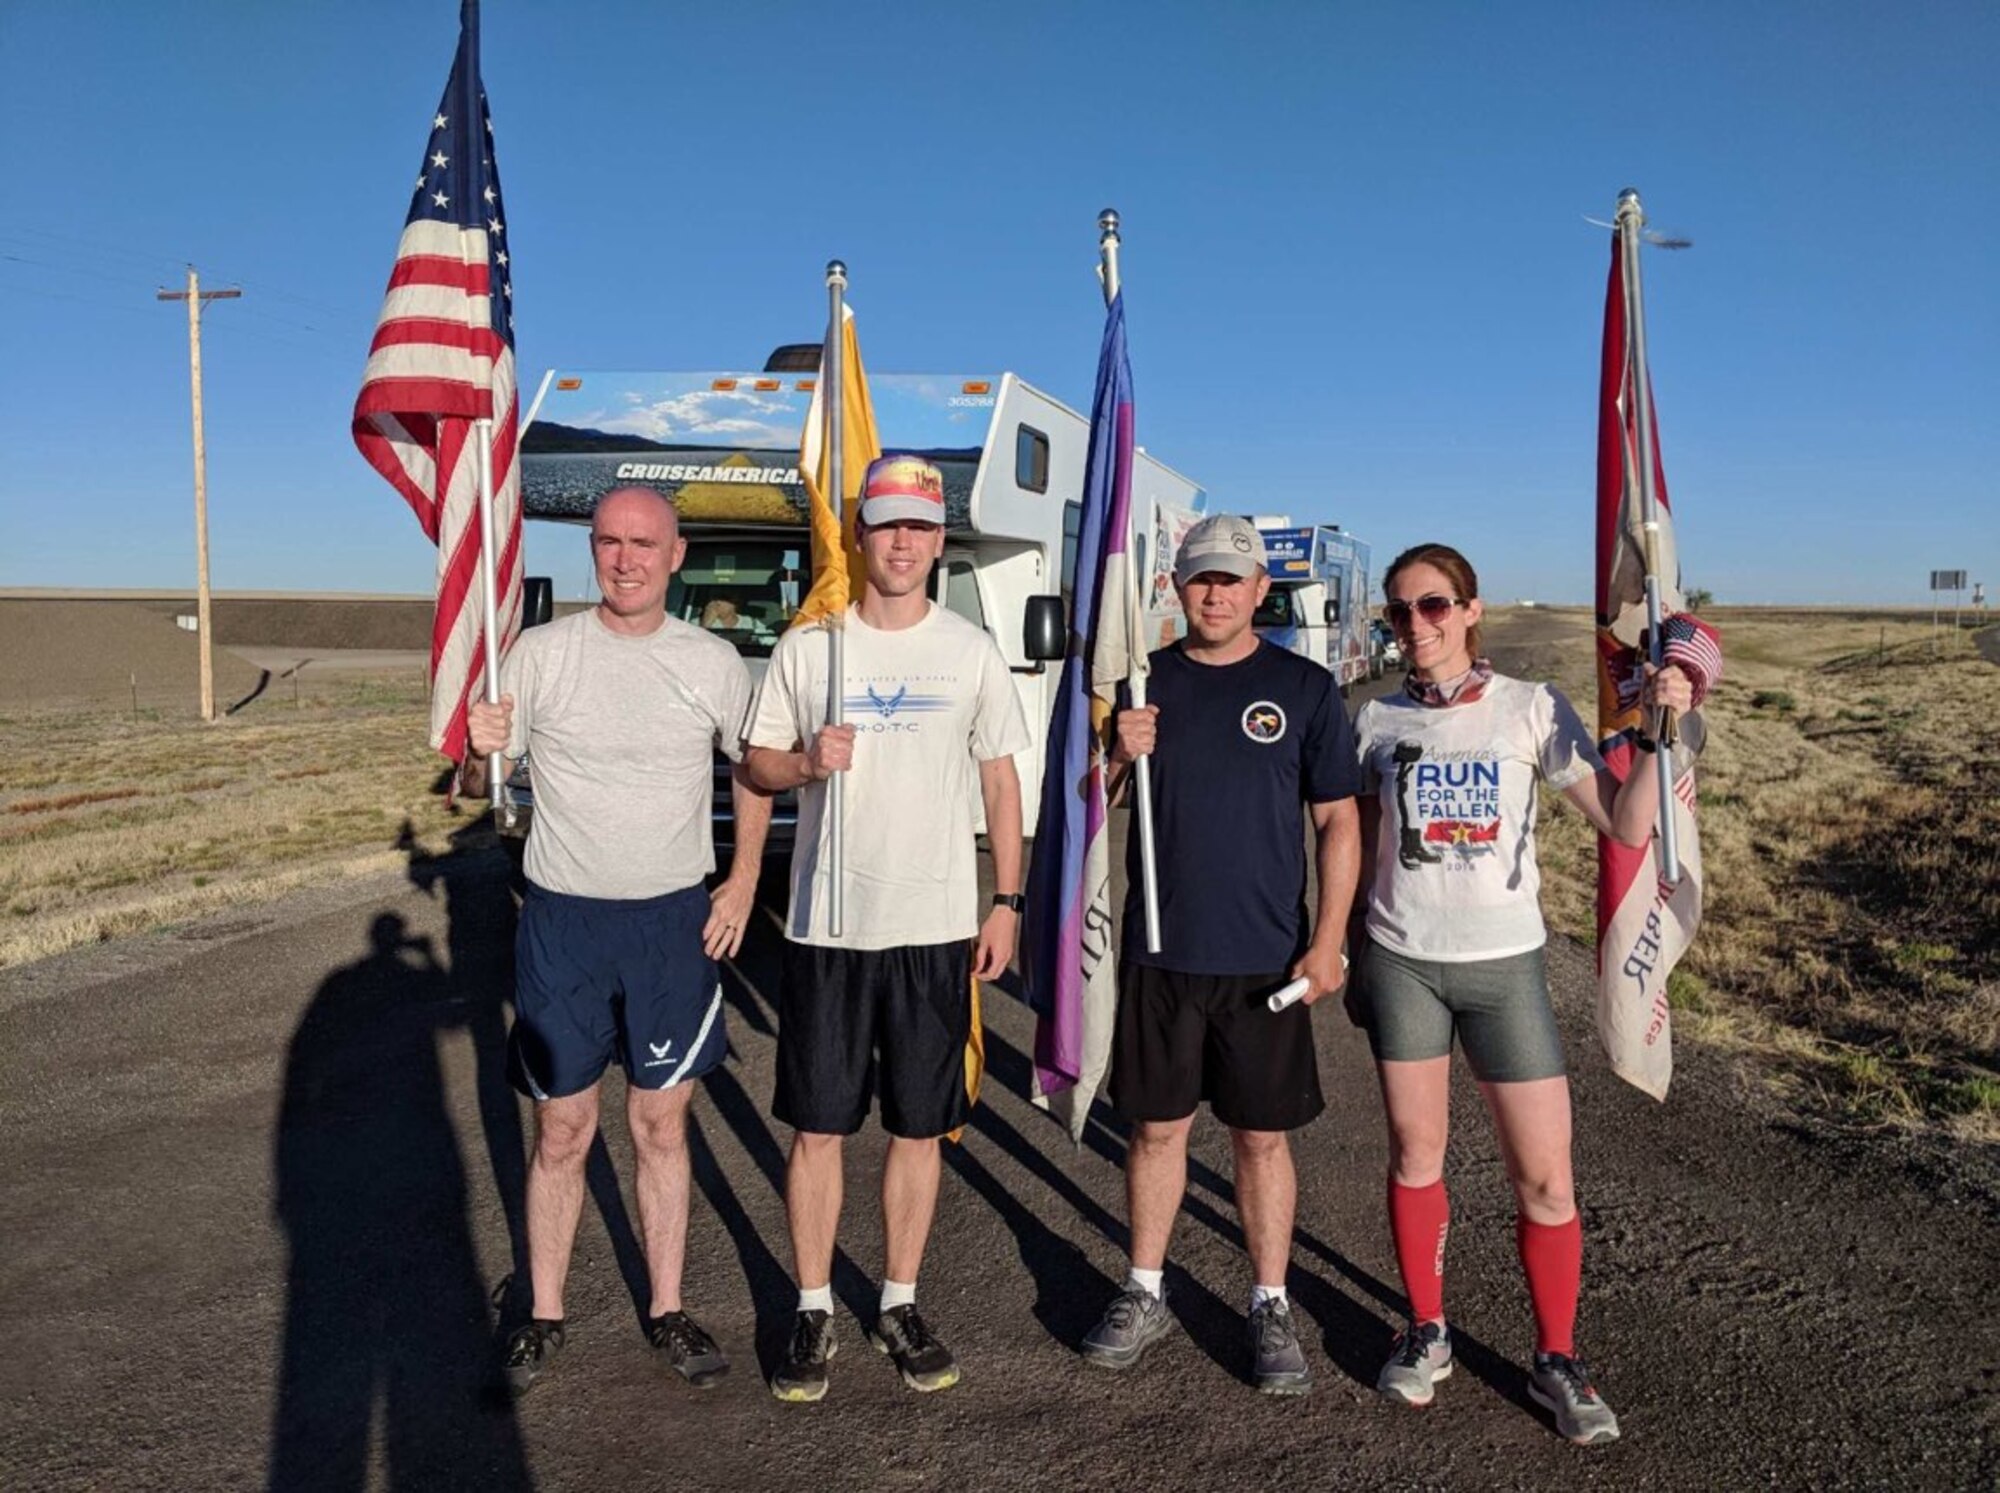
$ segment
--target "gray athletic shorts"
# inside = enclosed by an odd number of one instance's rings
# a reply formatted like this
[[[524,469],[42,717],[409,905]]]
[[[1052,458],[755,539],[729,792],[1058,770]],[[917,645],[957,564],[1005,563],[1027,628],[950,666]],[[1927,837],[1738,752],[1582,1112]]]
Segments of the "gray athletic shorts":
[[[1473,1075],[1484,1082],[1520,1082],[1566,1075],[1566,1067],[1547,988],[1544,951],[1539,948],[1519,955],[1469,962],[1446,962],[1417,959],[1386,950],[1371,941],[1364,944],[1358,971],[1359,1004],[1365,1017],[1371,1048],[1377,1061],[1419,1061],[1449,1056],[1455,1031]]]

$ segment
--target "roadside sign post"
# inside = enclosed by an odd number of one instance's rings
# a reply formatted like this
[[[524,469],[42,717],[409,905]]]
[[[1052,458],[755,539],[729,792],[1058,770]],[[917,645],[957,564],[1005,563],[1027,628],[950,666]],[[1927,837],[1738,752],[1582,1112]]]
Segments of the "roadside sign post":
[[[1960,595],[1966,587],[1968,573],[1963,570],[1933,570],[1930,574],[1930,588],[1933,599],[1933,656],[1937,656],[1940,605],[1939,598],[1942,592],[1949,591],[1954,594],[1954,632],[1960,627]]]

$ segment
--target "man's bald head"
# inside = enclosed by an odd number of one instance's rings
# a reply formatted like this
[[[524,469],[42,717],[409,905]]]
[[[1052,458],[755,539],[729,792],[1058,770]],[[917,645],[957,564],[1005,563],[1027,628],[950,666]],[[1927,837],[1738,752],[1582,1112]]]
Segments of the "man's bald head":
[[[653,508],[664,512],[665,521],[669,526],[668,541],[678,536],[678,509],[666,495],[651,487],[633,485],[615,488],[603,494],[593,509],[593,530],[598,526],[599,519],[615,513],[620,520],[644,514]]]

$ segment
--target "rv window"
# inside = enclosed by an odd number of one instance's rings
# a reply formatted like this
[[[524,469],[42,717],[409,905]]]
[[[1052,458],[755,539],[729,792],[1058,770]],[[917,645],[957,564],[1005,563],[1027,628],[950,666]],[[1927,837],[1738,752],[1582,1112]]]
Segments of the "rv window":
[[[1023,424],[1017,427],[1016,485],[1026,491],[1044,494],[1048,489],[1049,440],[1044,433]]]
[[[1064,504],[1062,524],[1062,550],[1060,566],[1060,589],[1065,601],[1066,616],[1074,589],[1082,510],[1079,502],[1068,502]]]
[[[954,559],[948,563],[945,590],[945,605],[948,610],[984,629],[985,623],[983,611],[977,589],[973,564],[970,560]]]

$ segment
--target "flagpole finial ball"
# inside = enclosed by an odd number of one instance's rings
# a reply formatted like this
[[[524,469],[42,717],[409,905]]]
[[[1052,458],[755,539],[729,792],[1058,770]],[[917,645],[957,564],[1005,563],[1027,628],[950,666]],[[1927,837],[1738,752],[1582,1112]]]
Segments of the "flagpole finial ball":
[[[1636,188],[1628,187],[1621,190],[1618,196],[1618,202],[1621,206],[1629,202],[1634,204],[1638,203],[1640,194]]]
[[[1116,209],[1106,208],[1099,215],[1098,223],[1101,230],[1108,234],[1116,234],[1120,226],[1120,217]]]
[[[826,277],[830,283],[837,280],[844,282],[847,276],[847,267],[843,261],[836,259],[828,262],[826,269]]]

